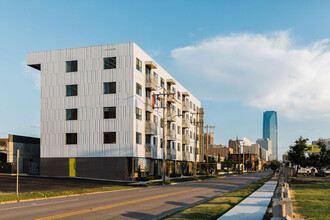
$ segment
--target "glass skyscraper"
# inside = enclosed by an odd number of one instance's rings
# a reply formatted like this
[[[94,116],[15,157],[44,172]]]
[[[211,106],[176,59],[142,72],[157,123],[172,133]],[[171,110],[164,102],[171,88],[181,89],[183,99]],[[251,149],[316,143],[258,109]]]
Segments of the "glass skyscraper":
[[[272,159],[278,159],[278,137],[277,118],[277,112],[275,111],[265,111],[263,114],[263,138],[267,138],[271,140],[272,142],[272,153],[270,157]]]

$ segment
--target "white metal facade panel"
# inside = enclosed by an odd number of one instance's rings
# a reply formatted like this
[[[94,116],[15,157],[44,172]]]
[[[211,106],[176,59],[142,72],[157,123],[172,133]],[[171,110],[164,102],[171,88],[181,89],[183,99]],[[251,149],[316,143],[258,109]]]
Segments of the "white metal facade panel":
[[[154,61],[139,47],[134,43],[117,44],[30,53],[27,54],[27,65],[41,64],[41,158],[67,157],[145,157],[145,61]],[[160,126],[160,120],[162,116],[162,110],[156,108],[152,114],[158,116],[157,136],[158,141],[157,156],[158,160],[162,158],[162,149],[159,144],[164,131]],[[117,69],[103,70],[103,57],[117,57]],[[103,132],[116,131],[117,139],[115,144],[103,144]],[[103,82],[111,82],[116,81],[116,94],[103,95]],[[160,77],[166,80],[175,79],[158,64],[154,71],[158,74],[158,85],[160,85]],[[103,107],[111,107],[116,105],[116,119],[103,119]],[[78,133],[78,145],[65,145],[65,133]],[[78,84],[78,97],[66,97],[66,85]],[[66,121],[66,109],[78,108],[78,120],[72,121]],[[78,60],[78,72],[66,72],[66,61]],[[177,143],[182,143],[181,135],[177,133],[177,137],[175,141],[176,159],[181,160],[182,149],[177,150]],[[201,107],[201,102],[190,93],[189,101],[193,102],[197,107]],[[136,57],[142,61],[142,72],[136,71]],[[136,120],[136,107],[142,108],[142,120]],[[188,92],[178,81],[174,87],[181,92]],[[142,86],[142,96],[136,95],[136,82]],[[142,144],[136,144],[136,132],[140,132],[142,136]],[[174,125],[182,127],[182,118],[178,116]],[[194,161],[194,150],[189,154],[190,161]],[[182,109],[181,104],[175,102],[176,109]],[[195,148],[195,143],[193,137],[190,146]],[[190,126],[189,132],[195,132],[194,126]],[[196,118],[196,114],[191,114],[191,118]]]

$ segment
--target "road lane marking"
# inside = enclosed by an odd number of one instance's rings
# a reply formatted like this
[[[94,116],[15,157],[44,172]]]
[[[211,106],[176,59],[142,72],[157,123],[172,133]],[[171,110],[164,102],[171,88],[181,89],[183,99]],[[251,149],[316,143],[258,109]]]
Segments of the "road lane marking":
[[[39,203],[31,203],[30,205],[20,206],[12,207],[4,208],[0,209],[0,211],[7,210],[16,209],[29,207],[33,206],[37,206],[40,205],[38,206],[45,205],[54,204],[67,202],[79,200],[77,199],[70,199],[72,200],[61,201],[53,202],[43,203],[37,204]]]
[[[122,206],[135,203],[147,201],[149,200],[161,198],[170,196],[175,195],[191,192],[203,189],[205,188],[194,188],[196,189],[187,190],[179,192],[172,193],[166,194],[150,197],[140,199],[124,202],[99,207],[81,210],[67,213],[40,218],[34,220],[49,220],[67,217],[81,214],[98,211],[111,208]]]

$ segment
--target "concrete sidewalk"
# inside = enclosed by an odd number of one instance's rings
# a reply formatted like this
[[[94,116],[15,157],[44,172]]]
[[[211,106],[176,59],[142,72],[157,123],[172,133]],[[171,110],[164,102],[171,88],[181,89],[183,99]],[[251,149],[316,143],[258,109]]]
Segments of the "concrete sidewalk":
[[[277,179],[272,179],[257,190],[244,200],[218,219],[223,220],[228,220],[239,219],[250,220],[248,219],[255,220],[262,220],[264,215],[265,215],[268,206],[271,201],[273,194],[277,184]]]

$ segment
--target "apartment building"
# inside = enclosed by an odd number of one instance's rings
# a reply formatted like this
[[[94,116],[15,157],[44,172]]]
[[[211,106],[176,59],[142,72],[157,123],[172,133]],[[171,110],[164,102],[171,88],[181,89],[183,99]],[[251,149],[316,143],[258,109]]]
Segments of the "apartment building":
[[[135,177],[138,170],[146,174],[156,175],[161,173],[161,161],[163,157],[163,142],[166,149],[166,159],[174,163],[176,172],[184,170],[194,162],[196,153],[200,152],[199,141],[195,139],[201,135],[200,129],[196,128],[198,117],[197,113],[201,108],[201,102],[187,90],[138,46],[134,43],[116,44],[27,53],[27,65],[41,71],[41,150],[40,169],[41,175],[54,176],[73,176],[93,178],[127,180]],[[165,118],[163,116],[163,109],[166,105]],[[163,135],[164,129],[166,135],[164,140]],[[165,128],[162,127],[165,119]]]

